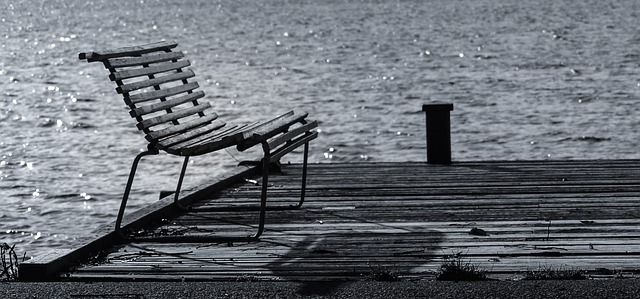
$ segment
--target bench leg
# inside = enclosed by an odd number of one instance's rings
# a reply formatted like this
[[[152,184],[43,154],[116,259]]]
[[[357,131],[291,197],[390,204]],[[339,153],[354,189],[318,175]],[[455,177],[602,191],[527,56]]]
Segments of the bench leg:
[[[259,213],[259,223],[258,230],[252,239],[257,239],[263,233],[265,224],[266,212],[266,207],[268,184],[268,179],[270,159],[268,152],[265,152],[265,155],[263,159],[262,172],[262,176],[261,197]]]
[[[296,207],[297,208],[301,207],[303,205],[305,198],[306,189],[307,171],[308,165],[308,161],[309,143],[307,142],[304,147],[303,166],[302,178],[301,191],[300,201]]]
[[[267,208],[266,204],[267,200],[268,183],[269,167],[271,160],[268,144],[263,142],[264,156],[262,162],[262,174],[261,199],[259,213],[259,225],[257,233],[252,238],[256,239],[263,233],[265,224],[265,216]],[[300,208],[303,205],[305,197],[308,160],[309,143],[307,142],[304,147],[303,160],[302,182],[300,200],[296,205],[281,207],[274,207],[273,210],[296,209]]]
[[[132,165],[121,203],[115,225],[115,232],[121,237],[126,237],[121,230],[121,226],[128,199],[132,186],[134,180],[137,167],[142,157],[149,155],[154,155],[158,154],[158,150],[150,149],[149,150],[142,152],[136,156],[132,164]]]
[[[297,204],[289,206],[267,207],[269,175],[271,156],[267,142],[263,144],[264,155],[262,161],[262,177],[260,203],[259,207],[237,208],[210,208],[190,209],[179,204],[178,201],[179,193],[189,160],[189,157],[185,157],[174,200],[177,206],[183,209],[194,212],[203,211],[208,211],[259,210],[259,221],[257,230],[253,236],[237,237],[219,237],[213,236],[209,237],[171,236],[165,236],[139,239],[149,242],[183,242],[187,243],[192,242],[249,242],[258,240],[265,230],[266,214],[266,210],[283,210],[300,208],[303,204],[305,199],[308,162],[309,142],[305,143],[304,150],[300,200]]]
[[[179,197],[181,188],[186,171],[190,157],[189,156],[185,156],[185,157],[177,185],[174,196],[174,204],[179,208],[183,210],[188,210],[188,207],[184,206],[179,203]]]
[[[267,151],[262,161],[262,181],[260,205],[258,208],[259,212],[259,219],[258,228],[254,235],[240,236],[237,237],[229,236],[224,237],[220,236],[164,236],[135,238],[141,241],[149,242],[200,243],[204,242],[211,243],[234,242],[250,242],[258,240],[264,231],[267,207],[266,207],[270,158],[268,151]],[[192,212],[205,211],[223,211],[228,210],[223,208],[203,209],[189,209],[189,207],[183,207],[177,202],[178,195],[174,198],[176,204],[182,208]],[[178,194],[184,173],[188,162],[188,158],[185,158],[181,174],[176,192]],[[255,206],[253,209],[237,209],[240,210],[255,210]]]

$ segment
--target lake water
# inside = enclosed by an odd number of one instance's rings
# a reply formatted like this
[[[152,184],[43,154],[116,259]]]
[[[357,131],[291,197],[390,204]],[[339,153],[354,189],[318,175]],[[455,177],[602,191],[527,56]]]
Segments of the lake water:
[[[1,0],[0,8],[0,242],[15,244],[19,254],[36,255],[49,248],[63,247],[78,237],[114,219],[132,159],[146,145],[101,65],[78,62],[77,52],[175,39],[190,58],[203,90],[223,117],[240,121],[265,118],[293,108],[306,110],[321,123],[319,138],[311,145],[311,163],[402,161],[425,161],[424,102],[450,102],[456,105],[451,117],[453,160],[578,159],[639,158],[640,59],[640,2],[633,0],[549,0],[531,1],[509,0],[326,0],[140,1],[118,0],[69,1],[65,0],[27,1]],[[157,199],[158,191],[172,188],[182,159],[163,155],[151,163],[142,163],[129,210],[137,209]],[[255,157],[256,151],[246,154],[231,150],[193,159],[187,186],[235,168],[236,160]],[[301,161],[296,154],[284,160]]]

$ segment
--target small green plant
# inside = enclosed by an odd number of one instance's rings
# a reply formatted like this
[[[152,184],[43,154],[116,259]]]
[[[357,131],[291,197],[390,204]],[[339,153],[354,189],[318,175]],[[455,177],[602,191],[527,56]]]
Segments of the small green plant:
[[[462,256],[458,253],[451,256],[446,256],[436,277],[437,280],[446,281],[471,281],[488,280],[486,271],[482,270],[476,265],[470,263],[463,260]]]
[[[583,280],[587,278],[585,271],[579,269],[573,268],[560,267],[556,268],[546,266],[540,268],[536,270],[528,271],[523,279],[526,280]]]
[[[0,281],[14,281],[18,280],[18,266],[19,262],[17,256],[15,252],[15,244],[12,246],[10,246],[6,243],[2,243],[0,246],[0,261],[1,265],[0,272]]]

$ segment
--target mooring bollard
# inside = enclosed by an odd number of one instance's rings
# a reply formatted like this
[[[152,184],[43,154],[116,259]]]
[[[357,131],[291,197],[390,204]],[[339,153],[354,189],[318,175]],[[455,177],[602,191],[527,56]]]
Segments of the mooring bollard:
[[[453,104],[449,103],[436,103],[434,104],[427,104],[423,105],[422,110],[426,115],[426,132],[427,154],[427,163],[434,164],[451,164],[451,148],[450,125],[450,113],[453,109]]]

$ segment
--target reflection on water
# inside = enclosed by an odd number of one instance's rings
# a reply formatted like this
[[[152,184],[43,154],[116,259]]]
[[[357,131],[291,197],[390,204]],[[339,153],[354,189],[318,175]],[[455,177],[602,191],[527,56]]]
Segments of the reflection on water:
[[[178,41],[189,56],[204,91],[222,116],[242,122],[295,108],[306,110],[321,122],[320,136],[311,147],[311,162],[341,162],[425,160],[424,115],[419,111],[423,102],[440,101],[453,102],[452,123],[453,160],[494,159],[532,159],[639,158],[636,110],[640,88],[637,46],[639,40],[638,1],[549,1],[483,0],[389,1],[373,0],[351,1],[158,1],[97,0],[81,3],[61,1],[7,1],[0,15],[0,187],[4,204],[0,212],[2,241],[21,244],[17,247],[33,255],[48,247],[63,246],[73,239],[113,219],[133,155],[145,148],[144,140],[129,118],[101,66],[78,62],[77,52],[167,39]],[[132,205],[140,207],[156,199],[159,191],[174,186],[181,159],[162,155],[150,163],[143,162],[134,189]],[[255,155],[231,151],[195,158],[188,185],[231,169],[237,161]]]

